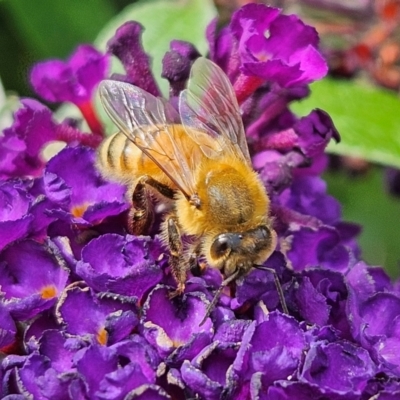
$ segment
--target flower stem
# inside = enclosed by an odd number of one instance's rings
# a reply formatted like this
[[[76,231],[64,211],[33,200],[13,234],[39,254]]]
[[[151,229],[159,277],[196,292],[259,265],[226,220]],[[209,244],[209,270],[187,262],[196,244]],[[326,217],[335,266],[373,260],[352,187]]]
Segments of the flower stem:
[[[104,139],[104,133],[102,125],[99,120],[94,109],[92,102],[88,101],[78,105],[79,108],[86,121],[90,128],[93,133],[100,136]]]

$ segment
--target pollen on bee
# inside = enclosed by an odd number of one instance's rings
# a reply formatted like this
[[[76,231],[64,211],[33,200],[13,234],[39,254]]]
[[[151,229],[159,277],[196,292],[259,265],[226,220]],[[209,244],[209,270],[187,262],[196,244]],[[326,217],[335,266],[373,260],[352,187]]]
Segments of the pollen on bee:
[[[106,345],[108,338],[108,333],[104,327],[101,327],[97,333],[96,338],[99,344],[104,346],[105,345]]]
[[[57,290],[54,285],[50,285],[45,287],[40,291],[42,299],[51,299],[57,296]]]
[[[84,213],[87,209],[89,205],[88,203],[83,203],[85,204],[82,204],[75,206],[71,208],[71,214],[75,217],[82,217]]]

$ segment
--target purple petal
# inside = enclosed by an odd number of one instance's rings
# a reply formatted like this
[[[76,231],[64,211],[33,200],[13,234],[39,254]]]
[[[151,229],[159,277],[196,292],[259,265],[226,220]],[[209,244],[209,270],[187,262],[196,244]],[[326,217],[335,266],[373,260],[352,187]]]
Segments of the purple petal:
[[[325,112],[319,109],[315,109],[307,116],[302,118],[294,125],[294,129],[298,136],[298,143],[304,154],[308,157],[313,157],[322,153],[329,142],[332,138],[339,142],[340,138],[339,134],[334,125],[329,115]]]
[[[38,385],[40,377],[44,375],[46,371],[50,368],[50,361],[44,357],[37,354],[31,354],[27,359],[23,367],[18,370],[18,382],[21,392],[34,398],[43,398],[39,385]]]
[[[41,153],[44,144],[56,139],[56,125],[53,121],[51,111],[46,107],[35,100],[29,99],[23,99],[21,102],[23,107],[14,113],[14,122],[12,126],[4,130],[4,135],[0,139],[0,177],[12,177],[28,175],[35,176],[39,174],[44,166],[44,162]]]
[[[90,101],[95,85],[105,78],[108,66],[108,57],[103,55],[90,45],[83,45],[78,47],[69,60],[65,62],[58,60],[51,60],[36,64],[31,71],[30,81],[36,92],[42,97],[48,101],[53,102],[60,102],[69,101],[79,105],[85,102]]]
[[[186,81],[189,77],[191,66],[194,60],[200,56],[200,54],[192,44],[184,41],[173,40],[170,44],[170,50],[164,56],[162,62],[163,67],[161,76],[169,81],[170,87],[170,96],[178,96],[180,92],[184,89]]]
[[[141,299],[147,291],[161,281],[163,275],[160,268],[151,257],[149,258],[147,247],[147,240],[130,236],[126,238],[113,234],[105,234],[96,239],[92,240],[82,251],[82,260],[77,263],[77,272],[93,289],[101,291],[110,291],[124,295],[131,296],[135,296]]]
[[[77,80],[87,93],[86,99],[90,101],[91,94],[98,83],[106,77],[109,63],[108,56],[102,54],[91,45],[79,45],[68,61],[69,66],[75,75]]]
[[[210,58],[225,71],[232,82],[235,79],[239,72],[239,67],[240,61],[237,57],[233,56],[237,50],[237,43],[230,30],[229,27],[224,27],[220,29],[218,25],[218,20],[216,17],[208,26],[206,30],[206,37],[209,44],[210,54]]]
[[[160,387],[156,385],[144,384],[127,394],[124,400],[135,400],[133,399],[142,400],[167,400],[172,398]]]
[[[222,385],[210,379],[200,370],[192,365],[191,365],[189,361],[185,360],[181,369],[183,378],[188,388],[189,388],[204,398],[212,400],[217,400],[221,398],[221,394],[223,389]]]
[[[231,305],[235,309],[241,307],[247,302],[257,302],[261,300],[265,302],[269,310],[273,310],[280,306],[280,301],[272,272],[263,270],[254,269],[242,280],[237,281],[236,296]],[[274,252],[265,263],[264,266],[275,271],[282,286],[285,281],[283,277],[283,273],[286,272],[286,262],[282,253]]]
[[[127,74],[127,81],[156,96],[160,96],[160,92],[157,85],[150,68],[150,58],[143,50],[141,41],[141,37],[143,29],[142,25],[134,21],[127,22],[117,29],[114,37],[107,42],[108,52],[109,52],[121,60]]]
[[[95,398],[95,394],[100,388],[101,383],[105,376],[107,374],[111,373],[117,369],[118,365],[118,358],[115,349],[108,347],[97,345],[93,345],[88,348],[77,362],[77,371],[82,375],[89,398]]]
[[[299,313],[301,314],[305,321],[310,324],[314,324],[323,325],[327,324],[329,318],[331,307],[327,304],[327,300],[311,283],[308,277],[306,277],[301,281],[296,293],[296,299]]]
[[[136,326],[137,319],[123,311],[129,311],[135,313],[134,299],[110,294],[106,296],[96,295],[87,288],[82,289],[72,285],[65,290],[62,298],[59,303],[57,308],[60,321],[66,325],[66,332],[77,335],[93,335],[100,344],[104,345],[110,341],[108,329],[111,329],[111,334],[119,324],[124,327],[125,336]],[[76,313],[77,308],[87,317],[83,319],[76,319]],[[126,324],[130,325],[131,329],[126,329]],[[113,334],[114,341],[117,335]]]
[[[242,71],[245,75],[256,76],[278,84],[282,87],[300,86],[321,78],[328,72],[327,64],[317,49],[318,43],[318,36],[315,29],[306,25],[297,17],[293,15],[288,16],[279,14],[280,10],[260,4],[247,4],[234,14],[230,25],[232,32],[239,43],[239,53],[242,60]]]
[[[298,231],[293,233],[291,243],[291,247],[288,253],[288,256],[295,270],[300,270],[311,267],[320,266],[344,271],[349,267],[350,256],[348,251],[344,246],[340,244],[340,237],[335,229],[325,226],[316,231],[308,228],[302,228]]]
[[[325,344],[321,343],[312,345],[306,356],[301,376],[301,380],[313,383],[324,389],[329,389],[337,391],[342,394],[349,393],[361,394],[368,380],[375,374],[376,368],[367,351],[348,342],[342,342]]]
[[[162,356],[168,356],[176,349],[178,349],[188,344],[190,348],[183,348],[186,351],[192,352],[191,348],[201,345],[200,349],[208,343],[211,337],[212,325],[209,319],[200,327],[199,325],[206,311],[206,305],[204,295],[200,294],[192,293],[185,295],[181,298],[177,297],[169,301],[168,293],[168,289],[162,286],[158,285],[149,295],[147,300],[143,308],[143,313],[142,322],[144,326],[144,335],[148,341],[156,347]]]
[[[300,296],[296,301],[303,300],[303,303],[299,305],[301,312],[305,315],[311,315],[315,318],[321,318],[321,322],[329,311],[328,323],[341,332],[342,337],[351,338],[349,321],[346,312],[347,302],[349,294],[344,281],[344,276],[340,273],[334,271],[315,268],[301,272],[301,276],[309,278],[305,280],[309,288],[309,282],[313,286],[315,290],[310,289],[310,298],[314,297],[314,300],[309,299],[311,303],[318,301],[322,302],[322,298],[317,294],[319,293],[325,298],[326,304],[323,310],[318,310],[322,313],[318,315],[318,311],[311,309],[312,305],[308,306],[307,302],[308,298],[304,301]]]
[[[3,348],[12,344],[16,337],[17,329],[15,323],[10,314],[6,308],[3,303],[0,303],[0,349],[4,350]]]
[[[325,399],[334,400],[360,400],[360,395],[349,392],[342,394],[325,389],[319,388],[318,386],[303,382],[277,381],[274,386],[268,388],[268,400],[287,400],[291,399],[302,400],[327,400]]]
[[[214,337],[214,341],[218,341],[224,343],[235,343],[240,342],[246,329],[248,328],[251,322],[244,320],[233,320],[231,321],[227,321],[220,325],[217,330]]]
[[[68,277],[68,272],[61,267],[56,258],[41,245],[31,240],[18,242],[6,248],[0,255],[0,284],[8,302],[7,307],[15,318],[20,319],[27,319],[36,315],[42,311],[51,307],[64,288]]]
[[[155,376],[155,372],[159,365],[161,360],[155,348],[150,345],[143,337],[137,334],[133,334],[127,339],[123,341],[117,343],[112,346],[116,351],[119,357],[124,357],[131,362],[138,362],[142,367],[142,372],[151,379]]]
[[[95,168],[95,152],[89,148],[83,147],[69,147],[64,149],[60,152],[48,162],[45,175],[47,177],[44,181],[44,188],[47,193],[51,193],[51,196],[54,201],[58,200],[61,207],[55,209],[50,214],[68,219],[72,218],[76,223],[85,225],[92,224],[98,224],[107,216],[111,216],[116,215],[127,209],[128,205],[124,200],[125,189],[122,185],[105,182]],[[70,195],[70,203],[67,210],[65,210],[65,205],[68,200],[68,195]],[[65,168],[66,164],[70,168]]]
[[[49,359],[50,359],[52,368],[59,373],[66,372],[74,370],[74,362],[73,360],[76,353],[79,349],[83,347],[83,342],[69,337],[64,332],[54,329],[49,329],[44,332],[39,341],[40,346],[38,351]]]
[[[339,202],[331,196],[327,195],[326,183],[320,177],[307,176],[309,177],[297,177],[289,188],[283,191],[279,196],[280,204],[302,214],[314,216],[327,225],[332,225],[339,220],[341,211]]]
[[[105,329],[108,334],[108,342],[111,344],[116,343],[128,337],[131,333],[137,326],[139,321],[138,317],[135,312],[128,310],[130,311],[121,312],[123,311],[119,310],[107,316],[105,324]]]
[[[33,216],[29,212],[32,200],[26,191],[21,188],[18,181],[8,181],[4,182],[0,182],[0,251],[8,244],[16,240],[27,236],[30,231],[30,228],[33,221]]]
[[[210,344],[211,340],[211,336],[210,332],[203,332],[194,333],[186,343],[176,348],[166,359],[166,364],[177,367],[181,365],[184,360],[191,359],[195,356],[199,354],[206,346]]]
[[[101,380],[97,394],[100,399],[125,399],[127,394],[134,389],[144,385],[155,383],[155,374],[153,380],[150,380],[143,374],[140,363],[130,363],[105,375],[104,379]]]
[[[284,155],[272,150],[259,153],[253,158],[254,165],[256,169],[261,169],[260,176],[270,193],[274,191],[279,192],[291,184],[293,177],[292,172],[294,168],[301,167],[305,161],[305,157],[297,152],[290,152]]]
[[[220,399],[224,387],[229,387],[228,376],[228,371],[232,364],[237,354],[239,343],[222,343],[218,341],[214,341],[213,343],[203,349],[191,362],[185,361],[182,366],[181,371],[183,379],[187,385],[193,392],[198,393],[203,397],[208,399]]]
[[[265,385],[270,385],[275,379],[284,379],[295,371],[300,361],[300,358],[306,344],[304,335],[297,322],[294,318],[283,315],[277,312],[273,312],[268,315],[268,319],[257,326],[253,323],[244,334],[240,349],[233,365],[233,373],[243,382],[244,380],[249,381],[251,377],[254,373],[260,372],[264,374],[263,380]]]

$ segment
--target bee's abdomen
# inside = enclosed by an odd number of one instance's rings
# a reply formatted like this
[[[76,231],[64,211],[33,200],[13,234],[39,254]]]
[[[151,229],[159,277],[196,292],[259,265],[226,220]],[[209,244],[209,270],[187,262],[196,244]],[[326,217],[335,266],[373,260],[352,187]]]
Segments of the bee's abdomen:
[[[106,177],[116,180],[126,182],[130,181],[138,172],[138,162],[142,153],[123,133],[119,132],[103,141],[98,150],[98,166],[102,174]]]

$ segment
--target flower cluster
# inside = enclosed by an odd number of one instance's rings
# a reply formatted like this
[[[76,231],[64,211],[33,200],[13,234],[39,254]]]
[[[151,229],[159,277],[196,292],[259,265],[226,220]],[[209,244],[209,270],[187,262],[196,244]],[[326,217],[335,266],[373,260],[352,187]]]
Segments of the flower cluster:
[[[136,237],[126,233],[124,222],[129,212],[125,186],[102,179],[95,166],[95,150],[103,131],[92,106],[93,89],[106,76],[109,54],[119,57],[127,75],[114,77],[134,84],[155,95],[160,93],[141,43],[142,27],[133,21],[122,26],[109,43],[107,56],[88,46],[80,47],[67,63],[55,60],[34,66],[30,79],[38,94],[49,101],[74,103],[80,108],[93,133],[80,132],[77,121],[54,122],[51,111],[37,101],[24,99],[11,127],[0,136],[0,288],[1,398],[16,399],[256,399],[395,399],[400,397],[400,293],[381,268],[372,268],[361,261],[356,239],[360,227],[342,221],[339,203],[326,193],[326,185],[320,176],[326,164],[324,149],[330,140],[340,138],[329,116],[319,108],[300,119],[289,110],[290,102],[307,96],[309,83],[324,76],[328,68],[318,49],[318,33],[295,16],[282,15],[278,9],[251,3],[235,13],[229,25],[218,32],[214,21],[207,30],[211,59],[222,67],[232,82],[241,107],[254,165],[270,195],[274,225],[279,237],[277,249],[264,265],[278,274],[290,315],[283,313],[272,274],[258,269],[239,279],[234,288],[224,291],[210,317],[200,326],[206,310],[223,278],[218,270],[206,267],[199,275],[189,274],[184,295],[170,299],[169,293],[174,286],[166,251],[158,235]],[[188,78],[191,64],[200,55],[191,43],[174,41],[164,58],[162,75],[170,82],[170,103],[174,105]],[[63,140],[69,145],[46,163],[42,156],[43,146],[53,140]]]

